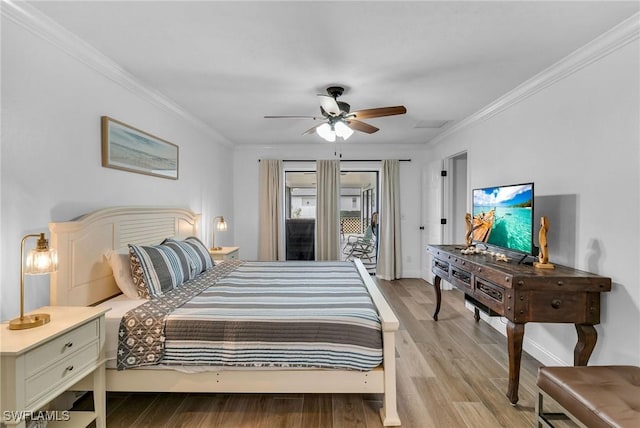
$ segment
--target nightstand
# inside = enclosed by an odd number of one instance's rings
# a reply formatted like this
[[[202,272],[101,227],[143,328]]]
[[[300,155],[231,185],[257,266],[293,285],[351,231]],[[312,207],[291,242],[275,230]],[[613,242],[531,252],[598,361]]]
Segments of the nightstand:
[[[222,249],[216,250],[210,249],[209,251],[213,259],[217,261],[226,260],[239,259],[239,247],[222,247]]]
[[[25,427],[25,417],[35,420],[46,420],[48,427],[59,425],[66,427],[85,427],[95,420],[98,428],[106,428],[106,390],[104,356],[105,332],[105,319],[104,314],[110,308],[84,307],[43,307],[34,312],[51,314],[51,321],[43,326],[25,330],[9,330],[8,323],[0,323],[0,374],[2,379],[0,399],[0,408],[2,412],[2,422],[9,426]],[[39,411],[45,405],[80,381],[88,376],[92,379],[95,412]]]

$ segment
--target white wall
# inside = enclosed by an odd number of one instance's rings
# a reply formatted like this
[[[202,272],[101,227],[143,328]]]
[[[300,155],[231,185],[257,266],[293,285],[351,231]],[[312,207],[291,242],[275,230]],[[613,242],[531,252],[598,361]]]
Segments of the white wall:
[[[316,144],[305,139],[300,141],[300,146],[248,147],[236,147],[234,159],[234,187],[236,194],[244,195],[234,199],[234,210],[236,218],[235,245],[240,246],[242,259],[257,259],[258,213],[258,159],[334,159],[334,145]],[[368,146],[343,144],[343,159],[411,159],[411,162],[401,162],[400,166],[402,250],[403,254],[403,277],[420,277],[420,260],[421,252],[419,228],[420,224],[420,173],[425,150],[397,145],[382,145]],[[357,170],[358,166],[362,168],[369,165],[354,163],[349,164],[349,170]],[[310,162],[307,167],[313,169],[316,165]]]
[[[537,216],[550,215],[550,232],[548,236],[551,262],[564,264],[613,278],[613,290],[602,297],[601,323],[597,328],[599,339],[589,364],[640,364],[640,248],[637,243],[640,232],[638,217],[640,206],[640,84],[640,42],[636,39],[488,119],[451,134],[432,149],[431,156],[442,159],[464,150],[468,153],[469,178],[470,188],[508,183],[535,182]],[[572,364],[576,334],[573,326],[556,324],[527,324],[524,348],[545,364]],[[492,320],[497,329],[504,330],[504,325],[498,320]]]
[[[118,205],[154,205],[187,207],[203,214],[203,231],[206,241],[210,241],[210,224],[213,214],[233,218],[232,151],[215,135],[127,89],[26,29],[2,16],[2,66],[1,229],[1,320],[14,318],[19,312],[19,249],[22,236],[29,233],[48,232],[48,222],[64,221],[103,207]],[[179,145],[180,164],[179,181],[164,179],[101,167],[100,115],[107,115]],[[25,280],[25,310],[31,310],[49,303],[48,277],[33,277]],[[233,243],[233,232],[225,232],[218,235],[219,244]]]

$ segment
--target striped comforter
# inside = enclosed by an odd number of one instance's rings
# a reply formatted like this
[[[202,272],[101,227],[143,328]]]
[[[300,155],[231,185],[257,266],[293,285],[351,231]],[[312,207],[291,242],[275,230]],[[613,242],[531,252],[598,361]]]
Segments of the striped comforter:
[[[293,368],[322,368],[368,370],[375,368],[382,362],[382,346],[381,325],[376,310],[353,262],[290,262],[245,262],[198,295],[172,312],[166,319],[163,364]]]

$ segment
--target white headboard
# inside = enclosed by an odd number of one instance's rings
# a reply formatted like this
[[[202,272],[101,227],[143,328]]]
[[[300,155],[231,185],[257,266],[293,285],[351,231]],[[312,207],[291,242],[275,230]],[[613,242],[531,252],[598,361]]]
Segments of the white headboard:
[[[189,236],[198,236],[200,216],[187,209],[160,207],[113,207],[96,211],[67,222],[49,223],[51,247],[57,249],[59,261],[58,271],[51,274],[50,285],[50,304],[54,306],[88,306],[106,299],[120,293],[112,274],[109,264],[104,255],[110,250],[125,248],[129,244],[157,245],[167,237],[185,238]]]

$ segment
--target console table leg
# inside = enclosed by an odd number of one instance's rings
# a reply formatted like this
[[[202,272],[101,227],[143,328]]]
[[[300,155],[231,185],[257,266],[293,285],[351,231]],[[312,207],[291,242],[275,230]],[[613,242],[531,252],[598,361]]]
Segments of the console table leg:
[[[586,366],[592,352],[595,347],[597,339],[597,331],[593,325],[581,324],[575,324],[576,331],[578,336],[578,340],[574,349],[574,366]]]
[[[436,275],[434,279],[434,287],[436,294],[436,306],[435,311],[433,315],[433,318],[436,322],[438,319],[438,314],[440,310],[441,304],[441,279],[440,277]]]
[[[474,320],[477,322],[479,322],[480,318],[480,312],[478,308],[476,307],[474,307]]]
[[[515,405],[519,399],[518,395],[520,368],[521,362],[523,337],[524,335],[524,324],[516,323],[509,320],[507,326],[508,353],[509,359],[509,380],[507,396],[510,402]]]

